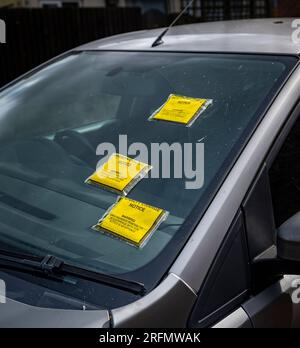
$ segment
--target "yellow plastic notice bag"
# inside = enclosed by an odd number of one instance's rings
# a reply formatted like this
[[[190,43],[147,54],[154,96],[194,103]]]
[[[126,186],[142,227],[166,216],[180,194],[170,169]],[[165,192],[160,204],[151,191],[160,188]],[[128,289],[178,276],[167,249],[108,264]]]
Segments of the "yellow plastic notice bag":
[[[149,119],[151,121],[155,120],[158,121],[163,121],[176,123],[185,125],[186,127],[190,127],[203,112],[214,102],[210,99],[203,99],[193,98],[171,94],[168,99],[166,103],[152,115]]]
[[[141,248],[146,244],[150,237],[157,229],[160,224],[167,218],[168,214],[165,210],[148,205],[125,197],[120,197],[115,205],[113,205],[93,229],[104,233],[119,239],[123,240],[132,245]]]
[[[152,167],[150,165],[140,162],[119,154],[113,154],[106,163],[99,168],[95,173],[86,180],[87,184],[98,186],[103,188],[117,193],[123,195],[127,195],[134,186],[150,171]]]

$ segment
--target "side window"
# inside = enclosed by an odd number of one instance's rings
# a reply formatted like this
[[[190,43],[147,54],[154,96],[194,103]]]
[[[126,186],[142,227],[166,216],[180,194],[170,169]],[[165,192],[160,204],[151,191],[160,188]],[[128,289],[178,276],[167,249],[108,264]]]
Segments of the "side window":
[[[211,268],[204,285],[200,291],[198,299],[190,318],[189,327],[196,328],[207,327],[212,325],[223,318],[238,307],[248,296],[248,292],[250,281],[250,274],[246,239],[242,213],[239,211],[215,260]]]
[[[299,118],[286,138],[280,150],[275,159],[269,172],[271,190],[276,227],[278,227],[288,219],[299,211],[300,211],[300,120]]]
[[[245,221],[245,225],[248,245],[250,260],[251,262],[257,257],[265,252],[273,246],[276,240],[276,233],[272,205],[272,199],[269,181],[268,169],[265,163],[258,173],[250,189],[243,202],[242,207]]]

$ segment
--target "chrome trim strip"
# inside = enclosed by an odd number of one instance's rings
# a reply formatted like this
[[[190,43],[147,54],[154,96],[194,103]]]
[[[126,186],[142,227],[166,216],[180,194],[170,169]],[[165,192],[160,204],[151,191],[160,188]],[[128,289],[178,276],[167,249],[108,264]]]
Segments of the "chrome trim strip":
[[[189,288],[192,293],[197,297],[198,297],[197,292],[188,284],[181,278],[177,275],[173,273],[170,273],[170,274],[182,282],[185,286]]]
[[[224,328],[252,328],[251,322],[250,319],[247,314],[243,308],[239,308],[234,312],[212,327],[213,328],[217,329]]]

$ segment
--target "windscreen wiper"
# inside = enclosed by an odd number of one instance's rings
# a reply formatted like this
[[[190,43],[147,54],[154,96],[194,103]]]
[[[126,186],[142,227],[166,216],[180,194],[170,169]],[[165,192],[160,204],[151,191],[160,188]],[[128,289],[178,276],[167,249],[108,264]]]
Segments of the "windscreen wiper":
[[[126,280],[118,277],[93,271],[70,264],[54,256],[50,255],[45,256],[43,259],[37,256],[29,255],[7,251],[0,250],[0,270],[3,268],[27,272],[37,272],[45,276],[57,278],[61,278],[65,276],[73,276],[82,279],[99,283],[139,295],[145,294],[145,288],[143,284],[138,282]]]

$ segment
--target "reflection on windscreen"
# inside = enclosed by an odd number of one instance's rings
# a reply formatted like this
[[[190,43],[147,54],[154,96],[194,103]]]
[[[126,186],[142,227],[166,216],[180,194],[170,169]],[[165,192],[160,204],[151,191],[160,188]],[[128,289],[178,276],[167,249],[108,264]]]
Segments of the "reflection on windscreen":
[[[0,241],[12,247],[40,254],[53,254],[81,265],[112,273],[126,273],[148,264],[162,252],[166,246],[180,235],[181,240],[187,239],[189,231],[180,228],[200,202],[204,206],[210,198],[207,189],[219,186],[222,176],[228,169],[229,159],[234,157],[232,150],[239,150],[254,121],[259,117],[267,99],[274,93],[295,62],[294,58],[278,57],[193,54],[96,52],[75,54],[62,59],[4,90],[0,95]],[[172,177],[172,167],[170,178],[144,178],[130,193],[129,198],[169,211],[168,219],[162,223],[144,248],[140,249],[90,229],[116,201],[117,195],[106,190],[97,189],[83,183],[94,172],[101,157],[95,153],[100,143],[110,143],[118,149],[120,135],[127,135],[128,145],[138,142],[150,148],[153,143],[205,144],[204,186],[196,190],[187,190],[185,183],[189,178]],[[164,104],[171,94],[200,98],[213,99],[213,105],[190,127],[168,122],[149,122],[149,117]],[[189,163],[193,166],[198,158],[190,157]],[[171,168],[175,160],[171,158]]]

